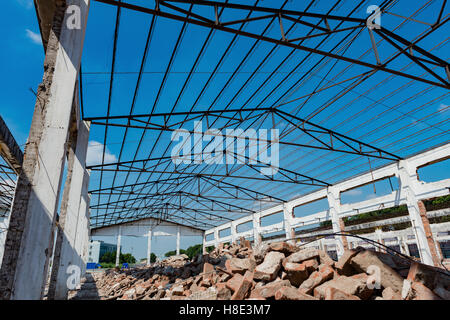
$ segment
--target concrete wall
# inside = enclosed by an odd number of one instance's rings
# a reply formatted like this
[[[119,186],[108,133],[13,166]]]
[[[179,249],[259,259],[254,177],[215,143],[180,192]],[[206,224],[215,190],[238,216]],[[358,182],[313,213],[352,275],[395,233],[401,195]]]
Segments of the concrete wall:
[[[162,222],[159,225],[157,219],[148,218],[137,221],[121,224],[121,236],[140,236],[145,237],[148,235],[149,229],[152,229],[152,233],[153,237],[160,236],[177,236],[177,231],[179,225],[181,236],[194,236],[203,235],[203,231],[199,229],[195,229],[190,227],[184,226],[169,222]],[[98,228],[91,230],[91,236],[118,236],[119,225],[115,225],[106,227]]]
[[[261,218],[281,211],[292,211],[295,207],[328,197],[330,208],[333,207],[329,196],[330,192],[339,195],[347,190],[368,184],[381,179],[394,176],[401,180],[401,174],[404,166],[408,166],[408,173],[412,178],[410,184],[414,184],[413,190],[415,199],[422,200],[449,194],[450,178],[430,183],[426,183],[417,179],[416,173],[419,168],[438,161],[447,159],[450,155],[450,143],[436,148],[401,161],[344,181],[332,186],[292,200],[285,203],[216,227],[205,231],[204,246],[216,246],[220,243],[233,241],[240,237],[253,238],[257,241],[261,235],[283,231],[289,234],[290,229],[306,226],[312,226],[323,221],[332,220],[332,214],[329,210],[318,212],[314,212],[302,217],[295,217],[290,214],[285,215],[284,221],[270,226],[260,227]],[[409,186],[403,181],[401,187],[390,194],[372,199],[350,204],[339,204],[336,214],[338,219],[376,210],[383,208],[388,208],[401,205],[409,204],[407,192]],[[236,226],[253,220],[253,230],[237,233]],[[232,228],[232,235],[223,238],[219,238],[220,231],[228,228]],[[327,239],[329,245],[337,243],[339,239]],[[206,241],[209,236],[214,235],[213,239]],[[446,226],[447,232],[450,227]]]

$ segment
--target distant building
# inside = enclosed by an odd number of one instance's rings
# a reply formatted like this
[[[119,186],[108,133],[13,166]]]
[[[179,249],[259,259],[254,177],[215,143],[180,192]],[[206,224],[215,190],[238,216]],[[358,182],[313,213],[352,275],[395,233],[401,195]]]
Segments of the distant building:
[[[116,252],[117,248],[117,246],[113,244],[106,243],[102,241],[95,240],[91,240],[89,246],[88,258],[88,262],[99,263],[100,258],[106,253],[109,252]]]

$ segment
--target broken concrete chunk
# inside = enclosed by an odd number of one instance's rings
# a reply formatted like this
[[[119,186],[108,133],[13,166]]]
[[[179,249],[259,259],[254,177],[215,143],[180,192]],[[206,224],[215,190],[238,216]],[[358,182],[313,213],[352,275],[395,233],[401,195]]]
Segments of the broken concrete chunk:
[[[283,253],[274,251],[270,251],[265,257],[264,262],[256,267],[255,270],[254,278],[259,280],[268,281],[272,281],[276,278],[277,274],[281,267],[281,262],[285,257]]]
[[[365,300],[369,298],[373,294],[373,290],[368,288],[367,283],[367,275],[363,274],[363,276],[353,277],[340,276],[324,283],[314,289],[314,295],[316,298],[323,299],[325,298],[327,289],[332,288],[337,289],[349,295],[357,296],[361,299]]]
[[[368,274],[378,274],[380,283],[383,288],[391,287],[395,291],[400,293],[402,289],[403,283],[403,278],[393,269],[381,261],[376,254],[376,253],[370,250],[366,250],[361,252],[360,252],[351,259],[351,263],[352,267],[356,270],[360,272],[364,272]]]
[[[270,244],[270,250],[272,251],[276,251],[284,253],[285,255],[289,255],[300,250],[297,246],[290,244],[286,242],[277,242]]]
[[[335,268],[338,272],[340,275],[344,275],[348,276],[353,274],[355,271],[351,265],[351,259],[355,256],[361,251],[364,250],[360,247],[356,248],[358,249],[350,250],[345,250],[343,254],[335,264]]]
[[[233,258],[231,259],[226,261],[225,264],[226,270],[231,273],[238,273],[243,275],[246,271],[250,271],[253,272],[256,266],[256,263],[254,259],[248,258],[241,259],[237,258]]]
[[[413,262],[410,267],[407,279],[412,282],[420,282],[433,291],[437,286],[448,287],[450,286],[450,273],[438,268],[430,266],[417,262]]]
[[[285,259],[283,260],[283,264],[291,262],[292,263],[301,263],[306,260],[308,260],[314,258],[319,258],[320,254],[318,250],[313,248],[306,248],[292,254]]]

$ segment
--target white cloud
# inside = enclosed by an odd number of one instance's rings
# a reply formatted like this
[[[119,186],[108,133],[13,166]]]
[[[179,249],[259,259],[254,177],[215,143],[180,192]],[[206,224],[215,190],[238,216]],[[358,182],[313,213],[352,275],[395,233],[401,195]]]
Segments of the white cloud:
[[[28,29],[26,29],[26,35],[33,43],[38,44],[42,44],[42,39],[40,35],[40,34],[34,32]]]
[[[448,110],[449,106],[445,104],[440,104],[439,108],[438,109],[439,112],[444,112]]]
[[[89,141],[87,156],[86,165],[90,166],[93,165],[98,165],[102,163],[102,161],[104,145],[96,141]],[[117,158],[114,154],[110,152],[108,148],[106,146],[105,153],[104,163],[113,163],[118,162]]]
[[[31,9],[33,6],[33,0],[16,0],[17,3],[23,7],[27,9]]]
[[[347,190],[346,195],[353,196],[357,196],[362,194],[362,191],[357,189],[353,189],[348,191]]]
[[[379,197],[375,194],[369,194],[366,198],[366,200],[370,200]]]

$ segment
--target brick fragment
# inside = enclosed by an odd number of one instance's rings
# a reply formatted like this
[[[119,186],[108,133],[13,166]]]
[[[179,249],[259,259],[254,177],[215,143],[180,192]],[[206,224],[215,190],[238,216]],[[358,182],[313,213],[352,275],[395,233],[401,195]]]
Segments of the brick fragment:
[[[293,287],[281,287],[275,294],[275,299],[278,300],[317,300],[316,298],[305,293]]]
[[[287,286],[291,286],[290,282],[287,280],[278,280],[280,281],[275,281],[255,288],[251,293],[250,298],[258,298],[260,297],[265,299],[272,298],[274,297],[276,292],[281,288]]]
[[[241,283],[243,276],[239,274],[235,274],[233,277],[226,282],[226,287],[233,291],[234,293],[238,288],[240,283]]]
[[[242,279],[239,285],[232,295],[230,300],[241,300],[245,299],[247,295],[253,284],[253,273],[249,271],[247,271],[242,278]]]
[[[238,273],[244,275],[247,270],[251,272],[253,272],[256,266],[256,263],[254,259],[248,258],[241,259],[239,258],[233,258],[229,260],[226,260],[225,265],[227,271],[231,273]]]
[[[333,288],[341,291],[348,295],[352,295],[357,296],[361,299],[365,300],[369,298],[372,294],[373,290],[368,288],[367,284],[367,280],[368,276],[365,274],[352,277],[339,276],[333,279],[322,284],[314,289],[314,296],[320,299],[324,299],[326,295],[326,291],[330,288]]]
[[[319,269],[319,270],[312,273],[307,280],[306,280],[301,284],[299,289],[303,292],[307,294],[309,294],[313,292],[314,288],[315,288],[326,281],[332,279],[334,274],[334,270],[329,266],[323,266],[323,267]]]
[[[420,282],[413,282],[411,286],[412,292],[412,300],[443,300],[431,290],[422,283]]]
[[[289,263],[289,262],[285,264],[284,269],[286,273],[286,279],[288,279],[292,285],[297,287],[301,285],[303,281],[305,281],[308,277],[308,271],[305,263],[300,264],[298,263]]]
[[[386,287],[382,292],[383,301],[384,300],[402,300],[401,294],[395,291],[390,287]]]
[[[361,300],[360,298],[354,295],[349,294],[345,292],[333,287],[330,287],[326,289],[325,293],[324,300]]]

